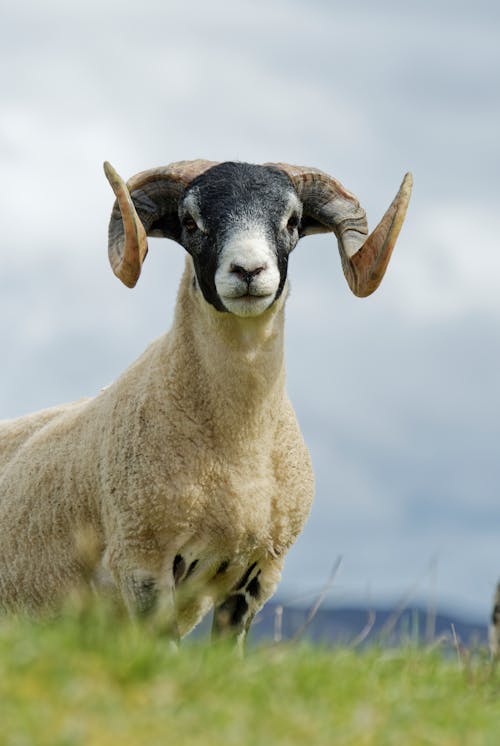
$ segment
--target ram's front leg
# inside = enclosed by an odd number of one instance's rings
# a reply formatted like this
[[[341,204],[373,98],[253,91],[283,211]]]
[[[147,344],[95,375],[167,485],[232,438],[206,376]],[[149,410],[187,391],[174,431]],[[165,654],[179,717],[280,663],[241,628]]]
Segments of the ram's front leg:
[[[139,624],[149,627],[155,632],[164,636],[175,642],[179,639],[177,623],[177,614],[174,573],[170,565],[168,569],[152,566],[150,562],[127,559],[115,555],[106,563],[109,568],[131,618]]]
[[[158,632],[165,635],[178,642],[179,636],[177,626],[177,614],[174,582],[169,582],[169,578],[162,578],[155,574],[141,568],[137,568],[126,575],[125,580],[121,584],[122,593],[129,612],[132,618],[150,625]]]
[[[252,563],[226,597],[214,610],[212,633],[212,639],[227,639],[234,640],[239,651],[243,652],[246,635],[255,615],[267,600],[274,592],[281,575],[282,562],[275,560],[269,563],[263,564],[256,562]]]

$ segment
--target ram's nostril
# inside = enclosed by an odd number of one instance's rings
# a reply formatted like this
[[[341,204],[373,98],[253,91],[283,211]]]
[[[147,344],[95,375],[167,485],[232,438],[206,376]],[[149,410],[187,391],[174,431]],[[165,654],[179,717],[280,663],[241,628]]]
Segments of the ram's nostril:
[[[258,275],[268,267],[264,265],[255,268],[251,270],[245,268],[240,265],[235,264],[231,264],[230,268],[230,272],[237,275],[240,279],[248,283],[250,283],[254,277]]]
[[[231,264],[230,268],[230,272],[237,275],[242,278],[246,274],[246,270],[242,267],[240,265],[232,264]]]
[[[252,276],[256,276],[266,269],[268,267],[265,265],[261,265],[263,266],[258,267],[251,272]]]

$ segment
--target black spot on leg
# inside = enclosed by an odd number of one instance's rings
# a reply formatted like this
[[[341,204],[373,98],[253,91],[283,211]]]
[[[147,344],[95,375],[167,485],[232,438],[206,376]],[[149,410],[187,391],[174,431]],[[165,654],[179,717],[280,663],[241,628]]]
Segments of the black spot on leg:
[[[189,566],[185,576],[184,580],[187,580],[188,578],[192,573],[196,567],[198,563],[199,559],[194,559]]]
[[[178,574],[178,569],[180,565],[184,563],[184,561],[181,555],[177,554],[174,559],[173,564],[173,571],[174,575]]]
[[[181,580],[184,574],[186,566],[183,557],[179,554],[177,554],[174,559],[173,566],[173,571],[174,583],[176,587]]]
[[[216,577],[225,573],[229,565],[229,560],[226,560],[222,561],[217,570],[215,574]]]
[[[244,616],[248,610],[248,604],[243,594],[237,594],[235,597],[234,610],[231,619],[231,624],[235,626],[240,624]]]
[[[238,591],[239,590],[245,586],[252,572],[256,566],[258,562],[254,562],[246,571],[242,577],[239,582],[235,587],[234,590]]]
[[[258,600],[260,593],[260,584],[258,579],[260,574],[260,570],[259,572],[250,582],[246,587],[246,590],[251,597]]]
[[[244,616],[248,610],[248,604],[245,598],[244,594],[233,594],[226,599],[219,607],[218,612],[223,620],[231,626],[234,627],[240,625]]]

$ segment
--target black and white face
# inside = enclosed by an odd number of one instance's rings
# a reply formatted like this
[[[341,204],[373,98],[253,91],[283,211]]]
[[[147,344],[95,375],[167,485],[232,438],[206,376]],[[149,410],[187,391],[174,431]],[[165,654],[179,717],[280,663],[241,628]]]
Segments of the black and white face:
[[[186,188],[179,205],[179,216],[181,227],[180,241],[193,259],[197,284],[207,302],[219,311],[232,313],[241,317],[255,317],[267,310],[280,296],[285,286],[289,254],[298,242],[302,205],[288,176],[274,167],[227,162],[213,167],[196,179]]]

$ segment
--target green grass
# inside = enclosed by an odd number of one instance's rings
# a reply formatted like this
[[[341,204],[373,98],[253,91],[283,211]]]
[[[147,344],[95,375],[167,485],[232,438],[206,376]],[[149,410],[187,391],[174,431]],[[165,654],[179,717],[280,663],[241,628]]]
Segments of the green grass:
[[[459,661],[456,656],[444,656],[441,651],[410,646],[389,650],[374,648],[361,652],[345,648],[330,650],[303,645],[266,647],[250,651],[243,662],[226,649],[191,642],[175,654],[161,638],[134,627],[99,607],[69,612],[56,621],[37,623],[22,619],[5,619],[0,622],[0,746],[165,746],[260,745],[363,746],[371,744],[406,746],[432,744],[439,746],[500,744],[500,672],[493,669],[485,655],[475,654]]]

